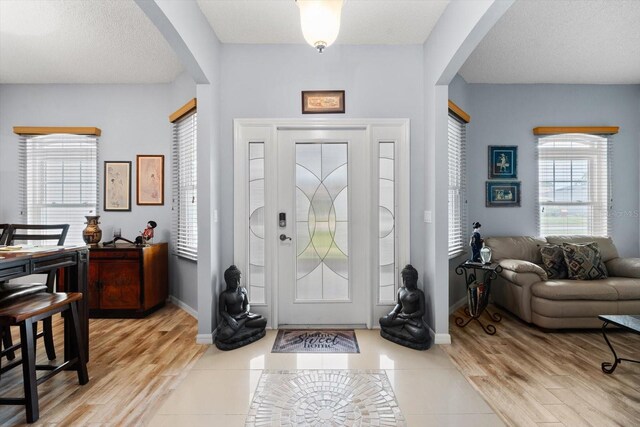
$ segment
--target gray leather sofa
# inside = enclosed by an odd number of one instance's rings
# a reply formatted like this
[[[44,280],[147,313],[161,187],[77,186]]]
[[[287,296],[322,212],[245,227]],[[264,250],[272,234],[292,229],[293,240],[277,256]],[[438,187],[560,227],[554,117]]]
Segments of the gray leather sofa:
[[[549,236],[545,238],[522,236],[518,237],[491,237],[485,239],[485,244],[491,248],[493,260],[499,263],[504,269],[492,284],[492,295],[495,303],[516,315],[526,322],[548,329],[601,327],[602,322],[596,317],[601,314],[640,314],[640,258],[619,258],[617,250],[611,238],[605,237],[577,236]],[[547,244],[562,244],[563,242],[574,243],[596,242],[608,271],[609,277],[605,279],[593,280],[548,280],[546,272],[542,267],[541,247]]]

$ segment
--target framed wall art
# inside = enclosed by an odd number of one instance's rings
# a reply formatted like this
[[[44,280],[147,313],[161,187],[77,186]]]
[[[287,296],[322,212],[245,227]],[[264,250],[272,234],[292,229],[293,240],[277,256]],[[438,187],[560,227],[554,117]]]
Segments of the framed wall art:
[[[334,91],[302,91],[302,114],[316,114],[339,113],[345,113],[345,90],[336,90]]]
[[[517,146],[488,146],[489,162],[489,170],[488,179],[517,179]]]
[[[164,155],[137,155],[137,180],[136,184],[137,190],[137,205],[164,205]]]
[[[131,211],[131,161],[104,161],[104,211]]]
[[[486,181],[486,207],[520,207],[521,201],[520,181]]]

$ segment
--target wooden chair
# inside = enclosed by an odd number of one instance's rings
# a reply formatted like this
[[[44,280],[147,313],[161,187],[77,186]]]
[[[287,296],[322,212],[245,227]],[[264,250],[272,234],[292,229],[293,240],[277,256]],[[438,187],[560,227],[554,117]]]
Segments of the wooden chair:
[[[16,300],[10,305],[0,309],[0,324],[8,330],[10,326],[19,326],[21,339],[21,359],[10,363],[4,367],[0,367],[0,374],[21,364],[23,369],[24,398],[0,398],[0,405],[25,405],[27,422],[32,423],[39,419],[39,406],[37,386],[63,370],[76,369],[80,386],[85,384],[89,381],[84,348],[84,344],[79,321],[77,303],[84,296],[80,293],[48,293],[44,292],[27,296]],[[59,365],[36,365],[35,360],[36,336],[34,332],[37,321],[46,319],[57,313],[64,313],[71,316],[70,321],[71,331],[64,332],[73,339],[69,351],[65,351],[65,362]],[[36,375],[36,370],[45,370],[49,372],[38,379]],[[0,354],[0,361],[2,356],[8,350],[3,350]]]
[[[8,236],[9,229],[9,225],[7,224],[0,224],[0,245],[6,245],[6,241]]]
[[[60,246],[64,244],[69,228],[68,224],[45,225],[23,224],[10,224],[7,229],[6,245],[11,245],[23,242],[51,242],[56,245]],[[6,299],[44,291],[52,293],[57,272],[53,271],[47,274],[46,283],[12,284],[4,282],[0,283],[0,295]],[[45,342],[45,349],[49,360],[54,360],[56,356],[53,338],[52,323],[52,318],[48,317],[43,320],[43,331],[36,336],[43,337]],[[7,327],[3,334],[2,340],[5,350],[10,349],[14,347],[11,334]],[[15,357],[14,351],[8,351],[6,355],[9,360],[13,360]]]

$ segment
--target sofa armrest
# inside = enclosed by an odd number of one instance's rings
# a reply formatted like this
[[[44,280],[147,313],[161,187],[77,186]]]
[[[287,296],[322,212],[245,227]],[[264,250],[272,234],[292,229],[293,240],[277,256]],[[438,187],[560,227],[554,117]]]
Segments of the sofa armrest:
[[[540,280],[546,281],[548,278],[547,274],[543,268],[531,262],[522,260],[514,259],[503,259],[499,261],[499,265],[504,269],[512,271],[516,273],[533,273],[539,276]]]
[[[605,263],[609,276],[614,277],[640,278],[640,258],[621,258],[617,257],[619,258],[614,258]]]

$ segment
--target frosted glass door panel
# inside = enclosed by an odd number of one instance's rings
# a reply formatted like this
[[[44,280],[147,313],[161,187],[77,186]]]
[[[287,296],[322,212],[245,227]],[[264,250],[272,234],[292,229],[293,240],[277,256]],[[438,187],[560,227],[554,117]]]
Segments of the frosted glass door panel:
[[[296,264],[296,301],[349,301],[348,202],[348,158],[347,143],[296,143],[296,245],[297,249]]]
[[[264,207],[265,209],[264,166],[264,142],[253,142],[249,144],[249,213],[249,275],[248,279],[249,287],[249,295],[251,303],[265,303],[265,249],[264,251],[265,237],[264,228],[265,222]]]
[[[396,285],[395,264],[395,199],[394,142],[381,142],[379,145],[379,279],[379,302],[384,303],[394,302],[395,298]]]

